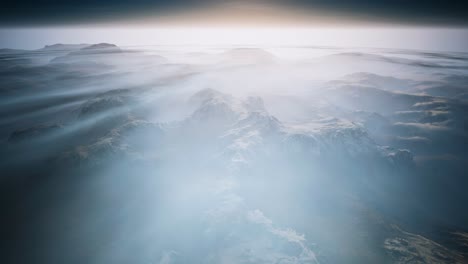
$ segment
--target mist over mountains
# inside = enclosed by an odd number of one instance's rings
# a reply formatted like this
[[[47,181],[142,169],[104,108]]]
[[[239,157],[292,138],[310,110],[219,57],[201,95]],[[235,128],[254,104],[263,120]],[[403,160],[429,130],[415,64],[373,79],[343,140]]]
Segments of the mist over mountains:
[[[468,54],[386,49],[349,49],[329,47],[211,46],[181,47],[158,46],[127,48],[107,43],[92,44],[53,44],[37,50],[0,50],[0,155],[1,231],[5,238],[1,240],[2,263],[466,263],[468,256],[468,201],[466,172],[468,136]]]

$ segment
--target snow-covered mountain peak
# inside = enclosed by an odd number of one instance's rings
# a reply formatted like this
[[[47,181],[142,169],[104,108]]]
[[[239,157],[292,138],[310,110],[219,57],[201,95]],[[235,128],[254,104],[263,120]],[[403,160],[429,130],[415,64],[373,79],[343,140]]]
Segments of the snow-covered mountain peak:
[[[223,123],[227,122],[234,123],[247,117],[253,112],[262,113],[266,113],[264,106],[263,100],[259,97],[236,98],[231,95],[225,94],[213,89],[203,89],[195,94],[190,98],[189,102],[197,107],[190,118],[200,121],[206,121],[210,120],[213,121],[218,120]]]

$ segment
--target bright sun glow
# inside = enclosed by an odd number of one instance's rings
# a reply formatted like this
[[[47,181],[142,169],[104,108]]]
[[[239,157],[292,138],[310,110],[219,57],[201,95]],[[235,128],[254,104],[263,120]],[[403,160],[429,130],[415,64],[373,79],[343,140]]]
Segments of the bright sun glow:
[[[78,27],[66,28],[55,27],[48,28],[0,29],[0,35],[11,36],[0,40],[0,46],[13,46],[17,48],[38,48],[47,44],[56,43],[89,43],[110,42],[123,46],[150,45],[264,45],[323,46],[360,47],[377,47],[434,50],[460,51],[466,49],[465,45],[468,41],[468,30],[464,29],[397,27],[393,28],[355,27],[305,27],[301,28],[287,27],[264,27],[260,28],[246,27],[170,27],[166,28],[136,27],[123,28],[119,27],[102,28],[97,27],[85,28]]]

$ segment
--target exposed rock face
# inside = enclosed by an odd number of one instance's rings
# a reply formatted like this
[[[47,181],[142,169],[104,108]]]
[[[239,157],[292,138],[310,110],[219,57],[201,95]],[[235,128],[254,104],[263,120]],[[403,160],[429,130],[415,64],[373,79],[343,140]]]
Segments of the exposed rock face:
[[[462,256],[431,240],[422,236],[403,231],[395,227],[396,231],[395,237],[387,238],[384,242],[384,247],[394,262],[403,264],[410,263],[453,263],[460,264],[464,262]]]
[[[139,141],[131,140],[124,136],[131,131],[150,131],[147,135],[155,136],[148,141],[153,142],[162,137],[185,140],[198,138],[199,142],[220,146],[219,155],[230,162],[230,168],[239,168],[246,166],[259,159],[268,158],[268,156],[295,155],[309,159],[329,159],[339,157],[356,158],[373,155],[387,161],[394,166],[407,166],[412,163],[412,155],[409,151],[380,146],[373,141],[362,127],[349,122],[327,119],[304,125],[285,124],[267,112],[261,98],[257,97],[238,98],[210,89],[205,89],[195,94],[190,98],[189,103],[197,106],[192,115],[186,119],[161,129],[161,125],[136,119],[131,108],[131,102],[136,99],[129,94],[129,90],[118,90],[104,93],[84,103],[80,108],[78,116],[82,122],[89,120],[96,123],[88,128],[87,137],[95,138],[85,145],[81,145],[74,150],[62,155],[67,159],[92,162],[101,160],[100,156],[105,157],[118,154],[127,155],[132,152],[134,156],[151,150],[150,145],[143,144]],[[143,139],[146,132],[141,132]],[[19,137],[19,133],[11,138]]]
[[[41,49],[39,50],[48,51],[69,51],[82,49],[91,46],[88,44],[66,44],[56,43],[58,44],[46,45]]]
[[[227,47],[209,48],[208,52],[189,54],[184,46],[179,50],[129,50],[105,43],[86,46],[59,44],[32,51],[1,50],[0,75],[2,98],[0,105],[0,172],[2,214],[0,228],[5,238],[0,246],[15,263],[115,263],[404,263],[465,263],[468,256],[466,173],[468,132],[468,105],[463,96],[467,91],[465,74],[468,58],[430,60],[427,54],[420,60],[389,58],[393,52],[346,53],[314,59],[317,63],[309,63],[306,53],[338,52],[324,47],[317,50],[308,47],[292,48],[295,54],[284,61],[282,51],[277,57],[261,49],[239,49],[218,53]],[[451,228],[438,235],[438,225]],[[280,47],[266,47],[276,53]]]
[[[382,149],[384,153],[393,165],[400,167],[405,167],[413,165],[413,155],[409,150],[403,149],[395,149],[388,147],[384,147],[380,149]]]
[[[417,82],[407,79],[402,79],[389,76],[385,76],[364,72],[357,72],[359,73],[354,73],[343,77],[341,81],[336,81],[336,83],[351,84],[363,85],[391,91],[408,91],[412,90],[414,86],[416,86]]]
[[[264,107],[262,99],[257,97],[249,97],[245,99],[235,98],[208,88],[199,92],[191,98],[191,102],[199,104],[198,108],[187,121],[202,124],[206,122],[217,124],[222,124],[219,134],[222,141],[226,146],[221,156],[233,162],[232,166],[242,166],[249,164],[251,160],[266,154],[263,150],[279,152],[283,151],[291,151],[297,155],[310,156],[310,159],[317,158],[332,158],[338,156],[342,157],[357,158],[363,155],[373,155],[387,161],[396,166],[406,166],[412,163],[412,154],[408,151],[381,147],[373,141],[363,127],[343,120],[327,120],[299,126],[284,124],[276,118],[268,113]]]
[[[187,121],[192,122],[207,122],[216,123],[220,125],[228,126],[233,124],[250,113],[255,112],[261,112],[265,111],[262,99],[257,97],[249,97],[245,100],[233,97],[233,96],[222,93],[212,89],[205,89],[196,93],[190,98],[189,102],[197,106],[196,110],[194,111],[192,115]]]
[[[160,125],[140,120],[135,120],[113,129],[109,133],[104,136],[99,138],[87,145],[81,145],[76,147],[72,150],[62,153],[57,160],[58,162],[76,166],[79,165],[99,165],[111,159],[120,158],[125,158],[131,160],[144,158],[144,154],[150,152],[154,153],[159,151],[158,146],[163,137],[164,130]]]
[[[120,48],[113,44],[103,43],[98,43],[100,44],[96,44],[90,45],[80,49],[81,50],[70,53],[70,55],[79,55],[98,54],[117,53],[121,52]]]
[[[89,100],[83,104],[80,110],[79,116],[84,117],[97,114],[102,113],[107,111],[118,110],[118,108],[123,108],[127,109],[133,97],[130,95],[128,90],[122,90],[113,90],[99,95],[94,98]]]
[[[103,43],[98,43],[100,44],[95,44],[87,46],[88,47],[84,47],[80,50],[91,50],[108,49],[118,49],[118,48],[115,44]]]
[[[54,57],[51,61],[53,63],[70,63],[93,64],[102,64],[106,60],[112,60],[111,56],[114,55],[122,54],[123,52],[119,47],[113,44],[103,43],[98,44],[77,46],[64,46],[60,45],[49,48],[49,49],[53,50],[54,47],[59,49],[62,48],[64,49],[58,51],[67,51],[66,55]]]

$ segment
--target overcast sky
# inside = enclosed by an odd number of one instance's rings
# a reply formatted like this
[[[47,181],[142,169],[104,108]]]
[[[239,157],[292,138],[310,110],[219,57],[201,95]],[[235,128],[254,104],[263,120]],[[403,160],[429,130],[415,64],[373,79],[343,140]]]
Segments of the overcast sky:
[[[222,23],[226,20],[232,22],[243,22],[247,19],[249,23],[273,23],[279,13],[283,13],[276,23],[294,22],[297,17],[293,15],[299,13],[302,20],[309,18],[312,23],[316,23],[321,18],[336,22],[343,21],[352,21],[374,23],[391,23],[421,25],[468,26],[468,2],[464,0],[428,0],[424,1],[408,0],[263,0],[114,0],[110,1],[106,0],[3,0],[0,9],[0,24],[4,26],[27,25],[25,26],[102,23],[115,23],[133,21],[153,21],[164,20],[175,24],[180,17],[176,14],[184,14],[203,13],[204,22]],[[171,15],[176,19],[170,20]]]
[[[468,1],[458,0],[447,0],[443,1],[379,0],[370,1],[358,0],[183,0],[3,0],[0,9],[0,48],[21,48],[32,49],[59,42],[64,43],[80,43],[111,42],[122,45],[155,44],[217,44],[221,38],[211,36],[223,34],[223,44],[262,44],[267,40],[274,44],[323,45],[404,48],[434,50],[468,51]],[[177,28],[169,34],[166,28]],[[239,27],[247,30],[239,32]],[[280,30],[269,30],[273,28],[282,28]]]

